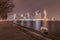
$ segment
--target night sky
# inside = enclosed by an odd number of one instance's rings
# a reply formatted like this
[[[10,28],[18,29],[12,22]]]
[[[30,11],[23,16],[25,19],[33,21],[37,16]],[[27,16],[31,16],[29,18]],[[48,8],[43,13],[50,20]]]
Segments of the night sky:
[[[48,16],[49,17],[53,17],[60,18],[60,0],[14,0],[13,3],[15,4],[15,8],[13,9],[13,13],[21,14],[22,13],[31,12],[32,15],[34,12],[34,11],[39,10],[40,10],[41,14],[45,8],[46,9]]]

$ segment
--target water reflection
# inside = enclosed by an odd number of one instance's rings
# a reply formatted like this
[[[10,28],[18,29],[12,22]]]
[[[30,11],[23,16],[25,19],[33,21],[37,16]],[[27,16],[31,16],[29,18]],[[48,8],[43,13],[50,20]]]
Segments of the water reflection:
[[[40,21],[18,21],[18,24],[25,27],[31,28],[35,30],[40,31],[41,23]]]
[[[40,30],[41,25],[40,27],[41,23],[40,21],[35,21],[35,30],[41,31]]]
[[[26,27],[39,31],[40,31],[41,26],[43,25],[43,21],[21,21],[23,22],[19,21],[18,20],[18,24],[23,26]],[[48,29],[49,33],[56,35],[54,36],[59,36],[60,38],[60,30],[59,32],[60,28],[60,21],[48,21]]]

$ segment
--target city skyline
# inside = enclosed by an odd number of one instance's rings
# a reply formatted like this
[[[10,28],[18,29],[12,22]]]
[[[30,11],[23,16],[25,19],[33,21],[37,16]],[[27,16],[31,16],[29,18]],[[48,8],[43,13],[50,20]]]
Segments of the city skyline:
[[[60,1],[58,0],[14,0],[13,3],[15,4],[15,8],[13,9],[13,13],[17,13],[18,15],[22,13],[30,12],[31,14],[35,14],[33,13],[37,10],[41,10],[40,11],[42,14],[43,16],[43,10],[46,9],[47,13],[49,18],[54,17],[59,18],[60,16]]]

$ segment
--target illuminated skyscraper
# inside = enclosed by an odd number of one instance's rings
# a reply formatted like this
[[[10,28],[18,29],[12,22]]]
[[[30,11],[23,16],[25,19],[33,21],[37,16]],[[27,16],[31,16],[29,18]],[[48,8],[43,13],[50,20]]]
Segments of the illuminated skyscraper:
[[[35,19],[41,19],[41,13],[38,9],[35,13]]]
[[[30,19],[30,13],[28,11],[27,16],[27,18]]]
[[[47,14],[45,9],[44,11],[44,16],[45,20],[47,18]]]
[[[22,14],[21,13],[20,18],[23,18],[25,16]]]

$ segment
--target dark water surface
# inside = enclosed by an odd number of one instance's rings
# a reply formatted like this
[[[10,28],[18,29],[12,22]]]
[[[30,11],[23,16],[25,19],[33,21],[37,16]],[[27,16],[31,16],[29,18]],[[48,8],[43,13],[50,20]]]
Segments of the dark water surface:
[[[52,35],[56,36],[60,37],[60,21],[47,21],[47,22],[49,33],[54,34]],[[40,31],[41,26],[43,26],[43,21],[17,21],[18,24],[26,27],[31,28],[35,30]]]

